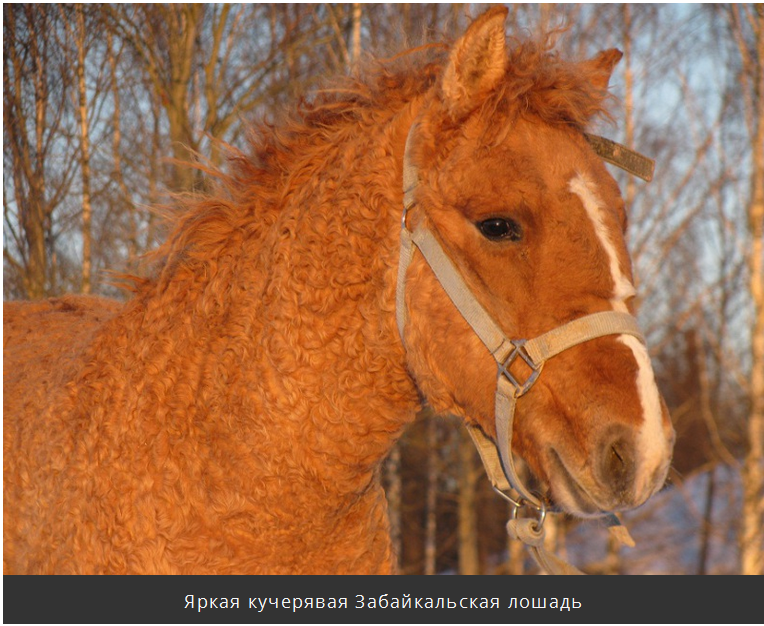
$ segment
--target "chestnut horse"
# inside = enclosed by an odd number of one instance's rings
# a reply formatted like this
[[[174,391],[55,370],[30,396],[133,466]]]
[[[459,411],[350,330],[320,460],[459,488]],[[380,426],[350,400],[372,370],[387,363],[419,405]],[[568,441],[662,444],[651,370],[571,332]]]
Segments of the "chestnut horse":
[[[504,8],[494,8],[476,20],[454,45],[416,51],[370,68],[367,78],[319,95],[279,126],[261,126],[248,155],[233,155],[230,175],[217,174],[217,190],[181,211],[150,278],[134,281],[134,296],[123,304],[89,296],[4,305],[4,567],[6,573],[387,573],[395,569],[379,466],[424,401],[440,413],[456,414],[490,441],[496,441],[497,363],[415,245],[399,277],[404,155],[416,169],[402,231],[425,229],[452,263],[474,300],[509,338],[533,338],[597,312],[628,316],[635,293],[624,233],[627,215],[617,185],[583,134],[589,120],[604,111],[609,76],[621,54],[613,49],[581,63],[563,62],[543,44],[526,41],[507,49]],[[663,485],[670,460],[674,434],[639,333],[615,330],[566,349],[546,362],[534,385],[517,403],[511,447],[549,489],[545,497],[569,513],[591,516],[638,506]],[[506,369],[525,379],[525,356]],[[402,311],[402,338],[396,324],[396,287]]]

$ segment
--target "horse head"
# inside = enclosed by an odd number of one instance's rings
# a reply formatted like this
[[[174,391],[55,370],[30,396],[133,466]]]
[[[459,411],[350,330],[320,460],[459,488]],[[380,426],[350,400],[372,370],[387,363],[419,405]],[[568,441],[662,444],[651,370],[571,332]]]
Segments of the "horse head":
[[[438,82],[425,95],[409,133],[406,155],[416,172],[416,185],[407,190],[411,200],[403,230],[425,229],[455,267],[470,294],[505,337],[528,340],[595,313],[633,314],[636,291],[625,235],[627,215],[619,187],[583,134],[589,120],[604,109],[610,75],[622,54],[610,49],[581,64],[563,63],[542,46],[526,43],[508,52],[504,29],[506,8],[489,10],[454,44]],[[519,380],[534,379],[533,386],[517,396],[511,447],[549,489],[554,502],[570,513],[587,516],[637,507],[663,485],[670,463],[674,434],[665,404],[657,388],[646,347],[636,332],[612,331],[571,346],[545,361],[541,372],[529,372],[528,359],[516,359],[508,369]],[[437,412],[457,414],[496,441],[497,362],[421,254],[414,254],[404,271],[406,320],[402,330],[408,365],[423,395]]]

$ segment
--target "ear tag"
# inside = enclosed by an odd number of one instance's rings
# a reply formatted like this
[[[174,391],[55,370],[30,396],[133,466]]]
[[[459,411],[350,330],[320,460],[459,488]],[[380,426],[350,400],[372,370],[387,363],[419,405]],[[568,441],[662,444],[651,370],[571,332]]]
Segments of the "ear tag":
[[[597,154],[604,160],[648,182],[652,180],[655,167],[655,161],[616,142],[597,135],[585,134],[585,137]]]

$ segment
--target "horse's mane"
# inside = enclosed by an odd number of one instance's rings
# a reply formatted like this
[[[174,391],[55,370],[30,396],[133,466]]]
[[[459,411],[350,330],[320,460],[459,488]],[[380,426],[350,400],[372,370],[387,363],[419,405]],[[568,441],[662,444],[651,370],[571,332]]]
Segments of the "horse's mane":
[[[289,172],[296,159],[303,160],[305,151],[313,147],[320,148],[338,137],[343,138],[343,131],[356,128],[359,122],[374,123],[389,117],[414,98],[428,90],[440,75],[447,58],[448,45],[433,44],[415,48],[389,59],[370,59],[358,75],[334,79],[333,84],[318,91],[309,99],[302,99],[294,112],[289,113],[277,124],[264,122],[253,128],[250,134],[250,154],[233,157],[236,173],[234,178],[242,187],[251,185],[275,187],[269,184],[273,175],[279,178]],[[488,115],[515,107],[517,112],[536,115],[545,123],[571,125],[582,130],[593,116],[608,115],[603,92],[592,87],[593,70],[584,63],[569,62],[560,58],[553,48],[559,32],[555,31],[539,39],[516,40],[510,50],[505,79],[481,110]]]
[[[246,152],[226,145],[228,171],[199,165],[210,177],[212,192],[201,198],[180,199],[181,207],[168,211],[170,235],[165,243],[146,257],[162,275],[192,259],[208,260],[230,231],[265,231],[275,220],[283,205],[293,172],[302,167],[315,167],[318,174],[327,148],[356,140],[360,129],[382,125],[411,100],[429,90],[440,75],[447,60],[448,45],[432,44],[412,49],[388,60],[368,59],[363,70],[352,76],[340,78],[306,98],[276,121],[264,120],[250,128]],[[496,120],[517,115],[535,115],[547,124],[566,125],[582,130],[595,115],[609,116],[605,106],[606,94],[592,86],[596,70],[586,64],[562,60],[552,49],[559,32],[552,32],[539,39],[522,39],[511,42],[505,78],[477,113],[497,127]]]

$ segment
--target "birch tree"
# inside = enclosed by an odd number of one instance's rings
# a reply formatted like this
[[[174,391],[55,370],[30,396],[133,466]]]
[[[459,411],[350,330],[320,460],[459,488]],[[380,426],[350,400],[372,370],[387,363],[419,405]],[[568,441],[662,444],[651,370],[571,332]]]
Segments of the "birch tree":
[[[741,559],[741,574],[764,575],[764,4],[752,5],[731,5],[724,7],[729,27],[740,61],[738,84],[741,93],[746,128],[751,147],[750,188],[747,204],[747,220],[750,242],[747,256],[752,306],[752,317],[750,363],[750,406],[748,422],[748,447],[743,470],[743,509],[740,541]]]
[[[91,191],[90,133],[88,111],[88,102],[87,87],[85,77],[85,67],[87,50],[84,8],[82,4],[75,4],[75,28],[68,28],[71,38],[75,41],[76,54],[75,69],[76,67],[77,116],[80,132],[79,143],[80,171],[82,195],[82,246],[81,289],[82,293],[89,294],[91,290],[92,252],[92,214]]]
[[[457,520],[459,573],[465,575],[476,575],[481,573],[478,527],[478,481],[483,477],[483,467],[479,460],[475,447],[471,438],[464,428],[459,428],[458,433],[457,447],[459,456],[458,471],[458,515]]]
[[[4,280],[4,293],[29,298],[38,298],[57,292],[57,235],[54,225],[54,215],[61,207],[69,194],[75,167],[70,155],[74,153],[72,120],[68,103],[72,84],[60,39],[60,17],[54,5],[4,4],[3,73],[3,138]]]

